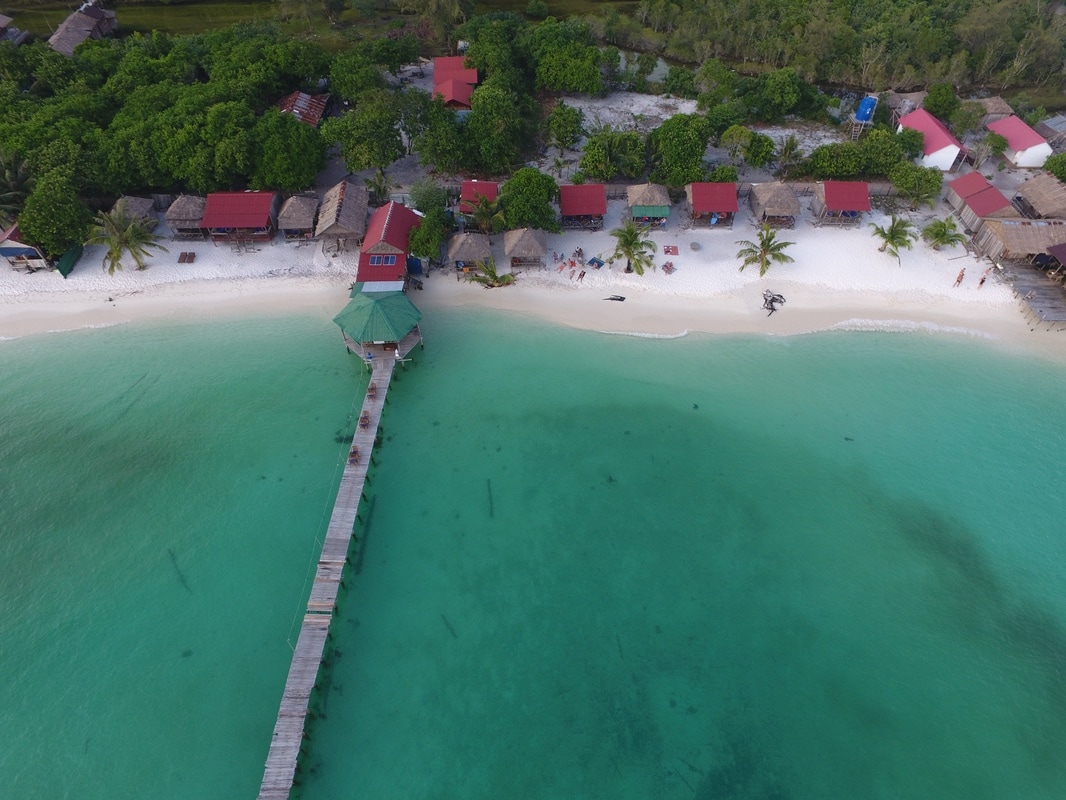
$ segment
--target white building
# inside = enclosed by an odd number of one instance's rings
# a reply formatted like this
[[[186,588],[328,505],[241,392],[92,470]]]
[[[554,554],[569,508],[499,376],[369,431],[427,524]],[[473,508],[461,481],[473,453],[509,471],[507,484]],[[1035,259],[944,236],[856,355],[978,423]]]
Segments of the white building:
[[[924,109],[920,108],[901,117],[897,133],[906,128],[919,131],[924,135],[924,154],[917,162],[923,167],[934,167],[946,172],[952,170],[958,161],[963,149],[961,144],[950,132],[943,123]]]
[[[1006,138],[1008,143],[1004,156],[1012,165],[1022,168],[1041,168],[1047,159],[1053,152],[1051,145],[1038,133],[1016,116],[1011,116],[999,121],[991,123],[986,126],[989,130]]]

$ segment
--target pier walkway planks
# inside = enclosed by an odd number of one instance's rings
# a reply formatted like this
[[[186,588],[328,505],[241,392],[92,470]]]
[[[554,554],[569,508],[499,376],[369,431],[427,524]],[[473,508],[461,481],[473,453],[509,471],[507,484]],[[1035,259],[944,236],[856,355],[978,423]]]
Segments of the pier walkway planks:
[[[287,800],[293,787],[311,697],[323,657],[357,515],[386,397],[396,363],[395,354],[375,347],[371,385],[376,387],[376,393],[368,390],[360,416],[367,415],[365,428],[357,419],[351,452],[359,452],[356,459],[347,459],[318,563],[314,580],[284,689],[258,796],[259,800]]]

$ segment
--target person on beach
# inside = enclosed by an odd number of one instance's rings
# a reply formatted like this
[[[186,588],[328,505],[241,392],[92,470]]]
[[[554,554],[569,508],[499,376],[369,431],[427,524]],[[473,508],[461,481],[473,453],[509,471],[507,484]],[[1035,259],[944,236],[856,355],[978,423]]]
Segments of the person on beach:
[[[966,270],[965,268],[962,268],[959,273],[954,284],[953,283],[953,288],[959,287],[961,284],[964,278]]]
[[[985,283],[987,279],[987,274],[985,274],[980,278],[977,289],[978,288],[979,290]]]

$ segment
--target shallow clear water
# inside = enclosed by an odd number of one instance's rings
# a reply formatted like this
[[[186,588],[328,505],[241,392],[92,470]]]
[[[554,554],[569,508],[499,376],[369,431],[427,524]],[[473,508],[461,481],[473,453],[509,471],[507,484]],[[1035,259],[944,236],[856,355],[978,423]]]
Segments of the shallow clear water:
[[[920,335],[833,334],[783,339],[706,338],[660,341],[556,330],[527,320],[453,312],[426,320],[427,347],[392,387],[374,473],[369,521],[342,606],[304,770],[303,798],[428,798],[432,797],[1057,798],[1066,795],[1066,545],[1058,464],[1066,370],[966,342]],[[201,328],[119,329],[3,344],[4,422],[0,523],[0,721],[11,743],[0,756],[0,772],[21,797],[252,797],[258,784],[308,574],[328,512],[354,396],[365,381],[326,320],[290,319]]]

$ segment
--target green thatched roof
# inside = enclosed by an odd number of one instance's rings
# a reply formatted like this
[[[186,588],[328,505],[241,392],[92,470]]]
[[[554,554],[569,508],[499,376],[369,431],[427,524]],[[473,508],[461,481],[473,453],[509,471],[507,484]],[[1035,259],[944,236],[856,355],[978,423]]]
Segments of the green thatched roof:
[[[355,294],[348,304],[333,320],[349,338],[358,343],[381,342],[399,342],[415,327],[423,316],[403,292],[374,292]]]

